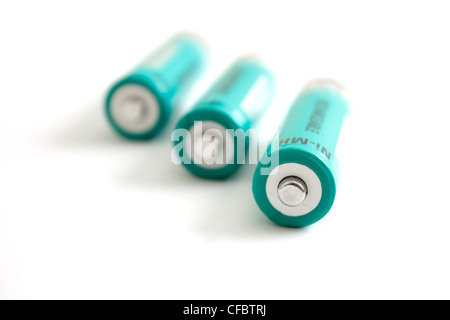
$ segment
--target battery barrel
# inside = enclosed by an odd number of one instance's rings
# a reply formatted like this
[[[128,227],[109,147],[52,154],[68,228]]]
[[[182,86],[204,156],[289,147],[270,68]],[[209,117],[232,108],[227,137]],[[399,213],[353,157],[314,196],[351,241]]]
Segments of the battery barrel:
[[[318,79],[309,83],[302,91],[290,108],[279,130],[279,140],[270,145],[264,157],[258,165],[253,178],[253,194],[258,205],[265,215],[277,224],[288,227],[305,227],[318,221],[326,215],[334,203],[339,172],[338,163],[335,154],[336,148],[344,121],[349,113],[349,105],[343,87],[333,80],[325,79]],[[271,163],[270,159],[278,159],[278,164]],[[270,171],[270,175],[261,173]]]
[[[212,86],[189,112],[178,121],[177,129],[184,129],[189,138],[184,137],[173,142],[181,150],[179,155],[183,158],[182,164],[193,174],[205,178],[219,179],[228,177],[238,170],[248,149],[249,137],[248,129],[252,128],[255,122],[263,115],[273,98],[275,89],[275,81],[271,72],[258,60],[250,58],[243,58],[236,61]]]
[[[141,62],[134,70],[114,84],[109,91],[106,98],[106,114],[110,124],[120,134],[126,138],[137,140],[145,140],[156,136],[166,125],[176,101],[197,81],[204,70],[206,65],[206,49],[203,43],[196,37],[184,34],[180,34],[172,38]]]

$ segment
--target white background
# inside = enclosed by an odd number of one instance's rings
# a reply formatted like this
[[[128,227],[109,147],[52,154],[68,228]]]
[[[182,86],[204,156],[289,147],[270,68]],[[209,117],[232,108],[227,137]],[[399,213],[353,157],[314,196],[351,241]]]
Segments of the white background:
[[[447,1],[129,1],[1,1],[0,8],[0,298],[291,298],[450,298],[449,134],[450,82],[450,9]],[[342,174],[335,204],[323,221],[303,230],[281,228],[271,223],[258,209],[252,197],[251,182],[254,167],[244,167],[234,178],[219,182],[198,180],[170,161],[170,130],[177,116],[158,139],[145,143],[125,141],[113,133],[103,117],[103,97],[109,85],[175,32],[186,29],[197,32],[208,41],[211,51],[211,65],[204,80],[184,103],[184,109],[193,103],[208,85],[238,54],[257,52],[278,76],[277,98],[261,124],[261,136],[270,139],[290,103],[306,81],[317,76],[333,77],[346,85],[352,95],[353,115],[340,151]]]

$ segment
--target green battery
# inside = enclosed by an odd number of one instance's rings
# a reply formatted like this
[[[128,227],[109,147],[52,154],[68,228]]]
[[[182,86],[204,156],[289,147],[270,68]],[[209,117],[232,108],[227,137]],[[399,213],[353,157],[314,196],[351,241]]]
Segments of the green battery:
[[[145,59],[131,72],[114,84],[107,94],[106,103],[106,114],[110,124],[119,134],[126,138],[136,140],[145,140],[156,136],[164,127],[169,119],[176,101],[198,80],[205,68],[206,62],[206,48],[203,42],[193,35],[180,34],[173,37]]]
[[[270,70],[258,59],[251,57],[244,57],[234,62],[195,105],[180,119],[172,139],[177,150],[177,156],[182,159],[181,163],[193,174],[200,177],[214,179],[221,179],[229,177],[236,172],[245,159],[249,146],[249,135],[254,125],[265,112],[273,98],[275,90],[275,80]],[[183,133],[177,135],[178,131]]]
[[[322,219],[328,212],[334,203],[339,172],[335,151],[344,121],[350,110],[344,88],[338,83],[329,79],[318,79],[307,84],[290,108],[284,121],[280,128],[278,141],[272,143],[258,165],[253,178],[253,192],[255,200],[262,211],[268,218],[277,224],[288,227],[304,227],[312,224]],[[274,164],[272,159],[277,159],[278,163]]]

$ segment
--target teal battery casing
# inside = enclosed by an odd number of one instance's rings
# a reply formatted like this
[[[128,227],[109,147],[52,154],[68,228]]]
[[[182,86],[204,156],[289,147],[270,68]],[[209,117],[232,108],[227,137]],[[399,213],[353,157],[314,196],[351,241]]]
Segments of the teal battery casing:
[[[203,42],[196,37],[190,35],[180,34],[172,38],[144,60],[130,73],[114,84],[108,92],[105,105],[107,118],[112,127],[121,135],[126,138],[136,140],[145,140],[154,137],[164,128],[170,117],[173,108],[179,98],[198,80],[205,69],[207,62],[207,51]]]
[[[290,108],[279,130],[279,135],[277,141],[272,143],[256,168],[253,180],[253,193],[257,204],[264,214],[271,220],[277,224],[288,227],[305,227],[318,221],[326,215],[332,206],[335,198],[339,169],[335,153],[336,148],[344,121],[350,111],[348,101],[341,85],[331,80],[319,79],[309,83],[296,99]]]
[[[275,90],[275,80],[273,74],[258,60],[250,58],[242,58],[234,63],[212,86],[191,110],[180,119],[172,137],[174,142],[176,155],[188,171],[199,177],[214,179],[222,179],[231,176],[245,160],[245,155],[248,151],[249,131],[257,120],[263,115],[273,98]]]

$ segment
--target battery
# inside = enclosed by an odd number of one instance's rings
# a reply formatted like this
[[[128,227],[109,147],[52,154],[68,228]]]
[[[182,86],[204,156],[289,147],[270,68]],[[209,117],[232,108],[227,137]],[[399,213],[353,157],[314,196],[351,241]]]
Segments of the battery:
[[[174,105],[200,77],[205,68],[207,59],[206,48],[203,42],[195,36],[186,34],[179,34],[173,37],[145,59],[131,72],[114,84],[109,91],[106,98],[106,113],[108,121],[115,130],[125,138],[136,140],[145,140],[154,137],[161,131],[168,121]]]
[[[259,207],[266,216],[278,225],[289,227],[304,227],[312,224],[323,218],[332,207],[335,197],[339,171],[335,151],[344,121],[350,110],[346,92],[342,85],[331,79],[317,79],[308,83],[291,106],[279,130],[279,140],[272,143],[256,168],[253,180],[253,192],[255,200]],[[277,164],[272,163],[274,159],[278,159]]]
[[[273,98],[275,90],[275,80],[273,75],[259,59],[252,57],[243,57],[234,62],[218,79],[191,110],[180,119],[177,125],[177,129],[184,130],[185,135],[177,139],[173,137],[175,148],[180,151],[176,154],[182,158],[181,163],[194,175],[205,178],[218,179],[227,178],[236,172],[245,159],[249,144],[249,131],[257,120],[263,115]]]

